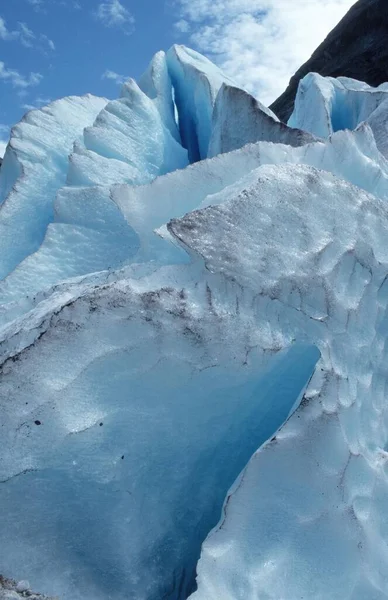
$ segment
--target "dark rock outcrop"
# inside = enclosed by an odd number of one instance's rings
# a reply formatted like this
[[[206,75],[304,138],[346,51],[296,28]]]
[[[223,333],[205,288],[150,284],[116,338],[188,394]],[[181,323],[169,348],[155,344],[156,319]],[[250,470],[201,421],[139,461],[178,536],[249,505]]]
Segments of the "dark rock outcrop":
[[[387,0],[359,0],[348,12],[317,49],[309,60],[299,69],[291,79],[288,88],[270,107],[283,122],[287,122],[293,110],[295,98],[299,82],[308,72],[316,72],[324,76],[331,76],[335,77],[344,76],[364,81],[370,85],[375,86],[388,81],[388,7]]]

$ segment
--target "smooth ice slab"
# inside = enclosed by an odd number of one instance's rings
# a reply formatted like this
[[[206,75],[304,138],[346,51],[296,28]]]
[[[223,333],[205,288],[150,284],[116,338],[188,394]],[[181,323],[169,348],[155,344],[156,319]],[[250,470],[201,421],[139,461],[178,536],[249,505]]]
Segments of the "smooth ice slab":
[[[214,108],[212,122],[212,132],[209,146],[208,155],[210,157],[237,149],[247,144],[262,141],[287,144],[291,146],[299,146],[316,141],[315,137],[308,133],[288,126],[280,122],[273,113],[247,92],[242,89],[223,84],[218,93]]]
[[[74,144],[73,151],[69,157],[68,169],[66,183],[72,186],[107,186],[120,183],[127,183],[133,185],[138,185],[143,183],[148,180],[147,174],[140,171],[138,167],[123,160],[102,156],[95,151],[86,149],[82,142]]]
[[[368,117],[367,122],[371,128],[374,134],[376,140],[376,144],[379,150],[387,160],[388,158],[388,93],[387,95],[387,99],[383,101],[373,113]]]
[[[55,202],[55,221],[48,226],[45,237],[39,249],[20,263],[12,273],[0,283],[0,303],[3,307],[3,314],[0,318],[0,322],[6,318],[7,307],[13,309],[12,303],[21,299],[33,297],[41,291],[67,279],[100,271],[117,269],[134,258],[139,247],[139,241],[135,232],[128,224],[115,203],[111,200],[109,187],[88,187],[84,188],[65,188],[61,189]]]

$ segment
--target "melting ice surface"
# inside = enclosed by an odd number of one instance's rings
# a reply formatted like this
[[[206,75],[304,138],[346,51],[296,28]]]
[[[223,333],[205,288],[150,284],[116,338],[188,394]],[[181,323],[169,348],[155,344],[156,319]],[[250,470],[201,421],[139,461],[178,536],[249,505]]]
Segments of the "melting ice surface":
[[[0,573],[18,580],[27,579],[36,591],[65,600],[185,600],[301,600],[380,600],[388,598],[387,503],[388,451],[387,376],[388,231],[387,86],[374,89],[360,82],[309,75],[301,82],[294,112],[288,126],[205,58],[184,46],[157,53],[139,82],[127,81],[118,100],[68,97],[29,114],[13,130],[0,174],[1,281],[0,480]]]

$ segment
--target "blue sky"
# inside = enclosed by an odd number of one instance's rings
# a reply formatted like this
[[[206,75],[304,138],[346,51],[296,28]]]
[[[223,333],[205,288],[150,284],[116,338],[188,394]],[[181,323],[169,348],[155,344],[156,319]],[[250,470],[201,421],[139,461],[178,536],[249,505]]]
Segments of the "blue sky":
[[[169,47],[177,38],[172,11],[162,2],[154,0],[144,0],[133,2],[122,1],[115,4],[93,0],[45,0],[32,2],[28,0],[0,0],[0,60],[4,65],[0,72],[0,124],[7,126],[17,122],[30,106],[34,106],[65,95],[91,93],[114,98],[118,95],[117,81],[102,76],[107,72],[136,77],[145,69],[152,55],[159,49]],[[3,126],[0,136],[6,131]],[[181,39],[185,36],[179,33]]]
[[[354,0],[0,0],[0,140],[6,141],[10,126],[17,122],[29,108],[41,106],[51,100],[68,95],[90,93],[113,98],[118,96],[118,83],[126,76],[138,77],[146,67],[153,54],[160,49],[166,49],[174,43],[185,43],[204,53],[214,60],[239,82],[268,104],[282,92],[294,71],[309,57],[316,46],[350,7]]]

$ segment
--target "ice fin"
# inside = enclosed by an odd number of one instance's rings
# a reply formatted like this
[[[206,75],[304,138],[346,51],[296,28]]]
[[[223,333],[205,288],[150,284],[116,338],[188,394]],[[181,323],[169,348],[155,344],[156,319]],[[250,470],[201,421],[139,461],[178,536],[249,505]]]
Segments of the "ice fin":
[[[28,112],[21,122],[12,129],[10,141],[0,173],[0,197],[3,203],[0,207],[0,278],[4,277],[22,260],[37,249],[44,237],[47,226],[53,219],[53,204],[56,193],[66,180],[69,153],[75,140],[82,138],[83,127],[94,122],[96,116],[107,102],[105,99],[88,95],[81,97],[69,97],[54,102],[45,107]]]
[[[171,80],[168,70],[165,52],[161,51],[155,54],[144,74],[140,78],[138,82],[139,87],[148,97],[154,101],[161,115],[163,122],[174,138],[180,143],[180,136],[175,118],[175,108],[173,100],[173,92]]]
[[[241,89],[223,83],[217,96],[214,108],[212,123],[212,133],[208,153],[209,157],[237,149],[247,144],[262,141],[287,144],[291,146],[300,146],[315,141],[315,137],[308,133],[297,129],[293,129],[280,122],[274,114],[248,93]]]
[[[217,94],[223,83],[236,84],[217,67],[202,55],[186,47],[175,45],[167,53],[167,64],[175,92],[175,101],[178,109],[180,133],[183,145],[188,149],[190,163],[207,157],[211,133],[212,113]]]

